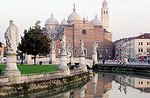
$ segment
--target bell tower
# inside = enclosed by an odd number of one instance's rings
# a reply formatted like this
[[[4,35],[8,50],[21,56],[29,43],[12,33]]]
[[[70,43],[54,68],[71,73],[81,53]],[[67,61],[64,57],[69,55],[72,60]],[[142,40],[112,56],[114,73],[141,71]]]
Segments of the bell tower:
[[[108,4],[107,0],[104,0],[102,4],[101,13],[101,19],[103,28],[106,28],[104,29],[109,30],[109,11]]]

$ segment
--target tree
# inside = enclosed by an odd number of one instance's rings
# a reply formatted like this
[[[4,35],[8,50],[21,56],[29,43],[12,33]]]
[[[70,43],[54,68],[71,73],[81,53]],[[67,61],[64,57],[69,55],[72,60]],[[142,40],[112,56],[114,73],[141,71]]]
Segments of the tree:
[[[0,42],[0,47],[2,47],[2,42]]]
[[[25,30],[24,32],[24,36],[22,37],[21,38],[21,44],[20,42],[18,48],[21,52],[22,50],[22,53],[25,53],[34,55],[34,64],[36,64],[36,56],[39,54],[48,54],[50,50],[50,47],[48,38],[44,34],[42,30],[40,24],[39,26],[40,21],[37,21],[35,24],[35,26],[29,28],[29,30]]]

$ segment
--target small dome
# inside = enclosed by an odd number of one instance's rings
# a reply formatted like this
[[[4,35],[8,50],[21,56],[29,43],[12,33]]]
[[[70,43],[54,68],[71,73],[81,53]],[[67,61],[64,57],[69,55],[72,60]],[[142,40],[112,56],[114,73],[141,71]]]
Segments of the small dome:
[[[95,19],[91,20],[91,22],[94,26],[98,26],[101,25],[101,20],[97,18],[97,14],[95,17]]]
[[[50,18],[46,20],[45,25],[59,25],[59,23],[57,19],[53,17],[53,13]]]
[[[66,22],[64,18],[61,23],[61,25],[68,25],[67,20]]]
[[[68,18],[68,22],[74,21],[81,20],[81,17],[75,12],[76,8],[75,10],[75,3],[74,5],[73,12],[70,14]]]

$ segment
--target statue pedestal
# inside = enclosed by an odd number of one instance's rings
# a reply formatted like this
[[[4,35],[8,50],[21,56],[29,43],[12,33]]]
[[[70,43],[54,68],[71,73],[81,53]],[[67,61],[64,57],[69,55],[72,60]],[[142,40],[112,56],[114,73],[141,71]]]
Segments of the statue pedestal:
[[[74,65],[74,58],[72,57],[71,56],[70,61],[71,65]]]
[[[93,64],[97,64],[98,63],[97,58],[97,53],[92,53],[92,56]]]
[[[7,53],[6,62],[6,67],[4,72],[4,76],[10,77],[9,78],[11,82],[19,82],[20,80],[21,74],[17,67],[16,62],[16,53],[12,51],[8,51]]]
[[[54,50],[50,53],[50,58],[51,64],[55,64],[56,62],[56,54]]]
[[[125,57],[123,59],[123,64],[128,64],[128,59],[129,58]]]
[[[60,54],[60,62],[59,69],[62,70],[63,70],[63,75],[70,75],[70,70],[68,66],[67,65],[67,55],[63,54]]]
[[[26,53],[25,58],[25,64],[31,64],[32,60],[31,62],[32,55],[27,55]]]
[[[84,56],[80,56],[79,59],[79,69],[83,70],[81,71],[87,72],[87,67],[85,61],[85,57]]]
[[[79,98],[85,98],[85,94],[86,96],[85,92],[86,94],[87,85],[88,84],[85,85],[80,89]]]
[[[70,98],[70,90],[69,92],[63,93],[63,98]]]

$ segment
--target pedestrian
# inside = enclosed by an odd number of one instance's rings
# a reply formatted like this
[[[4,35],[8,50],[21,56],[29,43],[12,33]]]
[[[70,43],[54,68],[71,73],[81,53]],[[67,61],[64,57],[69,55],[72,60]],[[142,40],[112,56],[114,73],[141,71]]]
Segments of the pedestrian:
[[[105,60],[103,58],[102,61],[103,65],[105,62]]]

